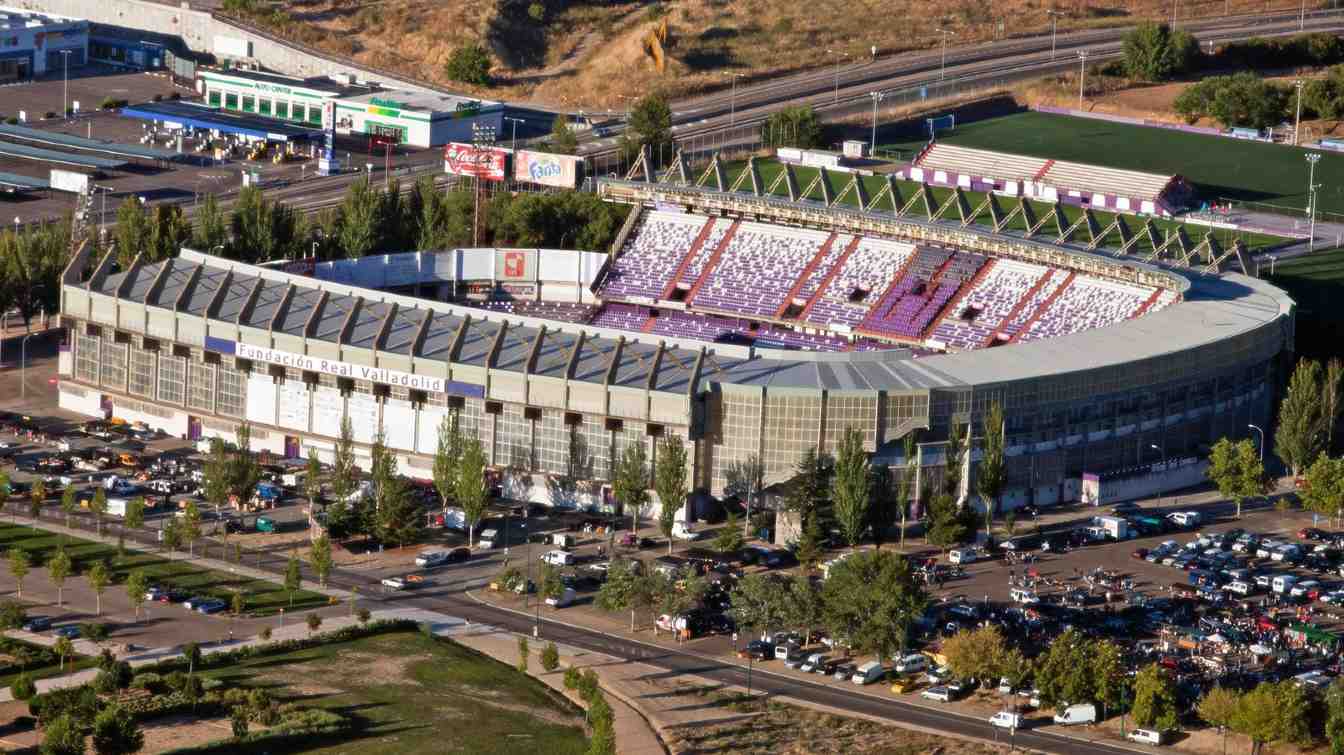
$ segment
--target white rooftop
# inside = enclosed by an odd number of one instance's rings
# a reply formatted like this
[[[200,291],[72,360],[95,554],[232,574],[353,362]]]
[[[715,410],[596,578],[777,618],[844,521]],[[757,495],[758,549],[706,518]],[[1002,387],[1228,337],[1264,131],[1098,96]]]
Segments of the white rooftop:
[[[0,29],[12,30],[33,29],[38,29],[49,26],[66,26],[73,23],[87,23],[80,19],[7,6],[0,6]]]

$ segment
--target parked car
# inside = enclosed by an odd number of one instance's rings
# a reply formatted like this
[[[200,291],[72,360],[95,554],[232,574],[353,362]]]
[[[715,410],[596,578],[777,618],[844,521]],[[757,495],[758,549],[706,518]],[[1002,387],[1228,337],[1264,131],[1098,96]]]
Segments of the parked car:
[[[576,561],[575,555],[569,552],[561,550],[552,550],[543,554],[539,559],[542,561],[553,566],[566,566],[573,565]]]
[[[57,637],[61,637],[69,639],[78,639],[81,635],[81,631],[78,625],[72,625],[65,625],[55,629],[54,633]]]
[[[52,621],[49,617],[41,616],[31,616],[22,626],[23,631],[32,632],[40,632],[49,629],[52,625]]]
[[[989,719],[989,723],[994,727],[1008,729],[1015,729],[1022,728],[1023,718],[1021,714],[1007,711],[1000,711]]]
[[[921,698],[944,703],[952,701],[954,698],[953,694],[949,688],[945,686],[936,686],[925,690],[920,694]]]
[[[885,676],[886,672],[881,663],[877,661],[870,661],[857,668],[850,680],[856,684],[865,685],[877,682]]]
[[[1162,731],[1151,729],[1143,729],[1137,728],[1130,731],[1126,736],[1130,741],[1138,743],[1159,746],[1163,743],[1164,737]]]
[[[1091,724],[1096,722],[1097,718],[1096,706],[1092,704],[1074,704],[1063,708],[1060,712],[1056,713],[1053,718],[1054,723],[1061,725]]]
[[[205,614],[213,614],[223,612],[229,606],[223,599],[213,599],[202,602],[193,609],[200,613]]]
[[[764,661],[774,658],[775,649],[774,645],[765,641],[755,640],[748,643],[746,647],[739,651],[739,656],[743,658],[752,658],[759,661]]]

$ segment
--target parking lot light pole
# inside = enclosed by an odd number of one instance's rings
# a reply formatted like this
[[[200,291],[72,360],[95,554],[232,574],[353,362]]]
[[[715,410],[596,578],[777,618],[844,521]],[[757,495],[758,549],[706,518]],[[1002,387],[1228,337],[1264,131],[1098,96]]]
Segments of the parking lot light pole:
[[[24,336],[21,342],[21,399],[26,398],[26,346],[28,339],[32,337],[31,333]]]
[[[946,55],[947,40],[948,36],[956,35],[954,31],[946,30],[936,27],[935,32],[941,35],[941,58],[939,76],[939,81],[943,81],[945,77]]]
[[[1248,424],[1248,428],[1256,431],[1259,435],[1259,452],[1260,460],[1263,466],[1264,454],[1264,448],[1265,438],[1263,429],[1255,424]]]
[[[69,109],[68,104],[68,60],[72,50],[64,49],[59,51],[63,58],[63,97],[62,120],[66,120]]]

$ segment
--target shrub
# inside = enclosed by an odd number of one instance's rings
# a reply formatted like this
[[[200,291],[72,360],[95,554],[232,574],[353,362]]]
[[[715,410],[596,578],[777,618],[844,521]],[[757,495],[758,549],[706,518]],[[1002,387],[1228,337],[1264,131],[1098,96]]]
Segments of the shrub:
[[[23,701],[31,700],[37,691],[35,684],[31,677],[25,672],[19,674],[15,679],[10,688],[13,699]]]
[[[577,690],[581,682],[582,672],[576,667],[571,666],[564,671],[563,683],[565,688],[571,690]]]
[[[110,670],[105,669],[98,672],[92,684],[95,691],[101,695],[114,695],[118,690],[117,677],[115,673]]]
[[[187,674],[181,671],[173,671],[164,678],[164,683],[167,688],[173,692],[180,692],[184,689],[188,678]]]
[[[130,687],[136,689],[144,689],[152,692],[163,689],[164,685],[164,681],[162,676],[156,673],[150,672],[135,674],[130,683]]]
[[[527,638],[521,635],[518,639],[518,645],[519,659],[517,663],[517,669],[521,672],[526,673],[528,669],[529,645]]]
[[[15,125],[19,122],[16,116],[10,116],[5,119],[5,123],[8,125]]]
[[[26,621],[26,612],[22,604],[16,601],[8,600],[0,604],[0,629],[19,629]],[[16,121],[12,118],[7,118],[6,122]]]
[[[578,683],[577,690],[582,698],[586,701],[590,701],[595,695],[599,693],[600,687],[599,681],[595,672],[591,669],[586,669],[583,673]]]
[[[235,708],[231,715],[231,726],[232,734],[235,739],[244,739],[248,734],[248,718],[246,712],[240,708]]]
[[[451,79],[462,83],[480,86],[484,86],[490,84],[490,56],[485,46],[477,42],[470,42],[457,48],[451,53],[445,68],[446,75]]]
[[[542,666],[545,671],[550,672],[556,670],[559,666],[559,658],[558,649],[554,642],[550,642],[543,650],[540,657],[540,661]]]

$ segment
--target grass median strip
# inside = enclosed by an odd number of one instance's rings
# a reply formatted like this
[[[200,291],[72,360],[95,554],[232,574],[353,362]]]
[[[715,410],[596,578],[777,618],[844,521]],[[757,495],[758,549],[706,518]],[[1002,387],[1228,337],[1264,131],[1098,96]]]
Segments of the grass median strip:
[[[129,574],[142,569],[152,584],[180,589],[192,595],[209,595],[231,602],[235,592],[244,595],[244,612],[256,616],[270,615],[291,606],[291,596],[279,584],[203,567],[180,554],[170,559],[167,553],[152,553],[126,548],[124,556],[119,556],[117,547],[23,525],[0,522],[0,549],[22,548],[28,553],[35,568],[44,565],[62,543],[74,565],[75,574],[84,574],[98,561],[105,562],[117,585],[124,584]],[[292,595],[292,609],[299,610],[327,605],[328,597],[316,592],[301,589]]]

